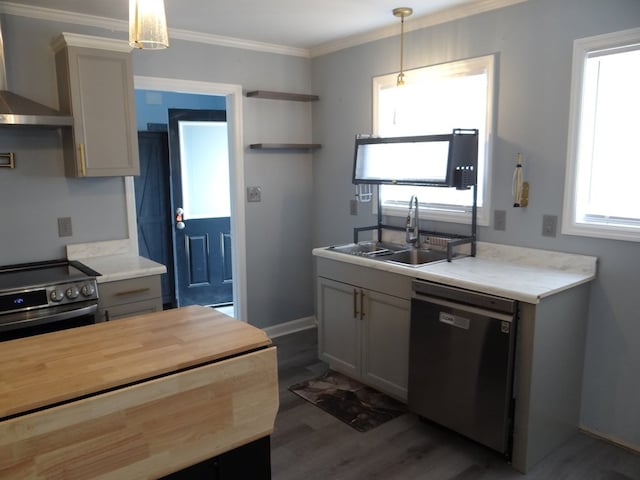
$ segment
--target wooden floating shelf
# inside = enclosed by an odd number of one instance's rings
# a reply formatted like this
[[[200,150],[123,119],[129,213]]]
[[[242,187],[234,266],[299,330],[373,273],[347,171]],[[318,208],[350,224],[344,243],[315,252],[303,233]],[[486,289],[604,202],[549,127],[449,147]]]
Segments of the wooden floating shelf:
[[[315,95],[280,92],[261,90],[257,90],[255,91],[250,91],[246,93],[247,97],[261,98],[263,99],[286,100],[304,102],[318,101],[319,96]]]
[[[250,148],[258,150],[313,150],[321,148],[321,144],[304,144],[282,143],[258,143],[256,144],[250,144]]]

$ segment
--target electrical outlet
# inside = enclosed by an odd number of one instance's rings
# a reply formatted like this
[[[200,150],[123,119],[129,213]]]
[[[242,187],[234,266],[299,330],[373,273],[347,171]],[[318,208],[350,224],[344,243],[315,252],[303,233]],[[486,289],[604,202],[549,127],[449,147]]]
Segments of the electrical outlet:
[[[504,210],[494,210],[494,230],[506,231],[506,211]]]
[[[59,237],[68,237],[72,236],[72,226],[71,217],[62,217],[57,219],[58,225],[58,231]]]
[[[257,186],[250,186],[252,187],[247,187],[247,201],[250,202],[261,202],[261,188]]]
[[[542,231],[542,235],[548,237],[556,237],[557,231],[557,227],[558,215],[543,215]]]
[[[354,216],[358,215],[358,204],[357,200],[353,199],[351,199],[350,202],[350,215]]]

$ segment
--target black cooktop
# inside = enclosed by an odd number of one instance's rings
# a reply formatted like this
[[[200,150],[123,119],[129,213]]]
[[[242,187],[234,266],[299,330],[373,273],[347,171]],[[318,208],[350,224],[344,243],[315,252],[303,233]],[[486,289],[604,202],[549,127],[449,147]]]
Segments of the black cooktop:
[[[61,283],[76,281],[98,276],[99,274],[79,262],[63,259],[58,260],[28,263],[4,266],[0,266],[0,292],[9,290],[44,287]]]

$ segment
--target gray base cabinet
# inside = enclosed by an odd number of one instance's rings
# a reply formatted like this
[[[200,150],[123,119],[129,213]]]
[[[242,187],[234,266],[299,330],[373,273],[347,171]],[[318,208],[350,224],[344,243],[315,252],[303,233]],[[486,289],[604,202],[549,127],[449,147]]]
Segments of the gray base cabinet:
[[[321,359],[328,363],[334,369],[354,378],[360,378],[361,336],[360,322],[356,310],[359,299],[360,289],[356,286],[323,278],[318,278],[318,288],[319,354]]]
[[[367,289],[368,300],[365,304],[366,321],[362,323],[362,340],[365,347],[362,352],[362,367],[361,378],[363,382],[400,399],[406,401],[407,397],[408,377],[408,362],[410,319],[410,301]]]
[[[590,284],[583,284],[544,298],[537,304],[519,303],[516,330],[513,431],[511,463],[514,468],[524,473],[578,432],[580,417],[583,365]],[[319,332],[319,355],[330,367],[402,400],[406,400],[408,379],[411,277],[394,274],[317,256],[317,313]]]
[[[60,107],[61,111],[72,114],[74,120],[72,128],[63,130],[65,166],[67,176],[82,177],[139,175],[138,147],[133,76],[130,48],[126,43],[109,39],[64,33],[54,44]]]
[[[514,433],[512,463],[517,470],[526,473],[537,463],[577,433],[580,420],[580,410],[582,391],[582,381],[590,284],[584,284],[544,298],[536,305],[520,303],[516,352],[516,365],[514,390],[515,402]]]
[[[319,356],[334,369],[401,400],[406,401],[407,394],[410,311],[410,278],[324,259],[318,259],[317,308],[319,327]]]
[[[163,310],[161,291],[160,274],[98,284],[99,301],[98,308],[98,321],[103,322],[145,313],[157,312]]]

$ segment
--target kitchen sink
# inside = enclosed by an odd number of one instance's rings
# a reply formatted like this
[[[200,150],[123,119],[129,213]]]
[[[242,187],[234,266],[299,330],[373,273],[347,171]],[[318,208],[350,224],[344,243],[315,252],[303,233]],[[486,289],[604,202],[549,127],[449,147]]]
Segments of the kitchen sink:
[[[446,252],[438,250],[415,248],[406,244],[398,244],[387,242],[366,241],[355,244],[328,247],[329,250],[351,255],[361,256],[377,260],[390,262],[415,267],[419,267],[426,264],[446,259]]]
[[[446,252],[437,250],[421,249],[412,248],[410,249],[396,252],[384,258],[385,261],[403,264],[405,265],[418,267],[430,263],[438,261],[446,260]]]
[[[388,242],[366,241],[355,244],[350,244],[338,246],[334,246],[327,248],[330,250],[351,255],[364,256],[373,258],[386,256],[411,248],[406,245],[398,244]]]

